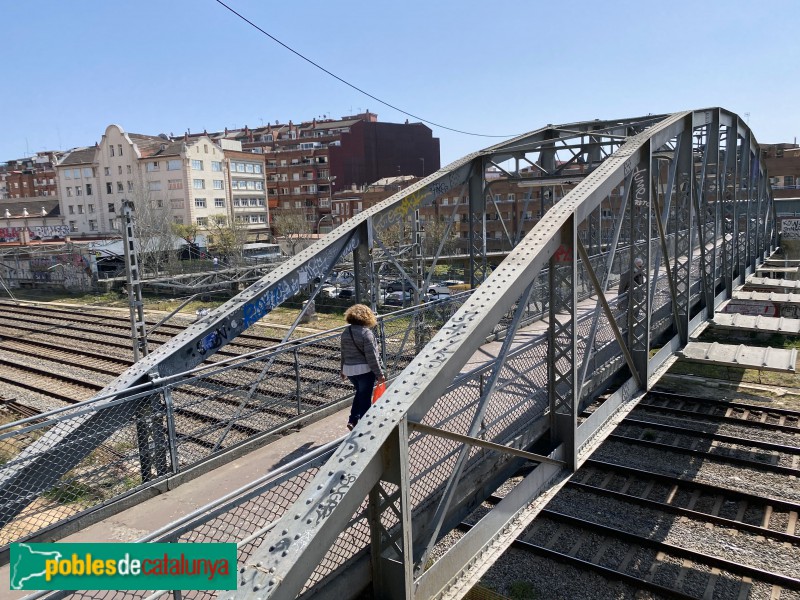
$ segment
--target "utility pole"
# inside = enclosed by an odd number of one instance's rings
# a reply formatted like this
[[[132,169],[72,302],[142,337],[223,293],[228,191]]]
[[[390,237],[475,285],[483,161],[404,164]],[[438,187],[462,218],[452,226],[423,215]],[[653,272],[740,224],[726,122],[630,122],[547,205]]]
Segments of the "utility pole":
[[[133,227],[132,213],[134,209],[133,201],[122,199],[123,222],[123,233],[124,255],[126,268],[127,288],[130,312],[131,334],[134,362],[138,362],[139,358],[148,355],[147,334],[144,316],[138,255],[136,248],[136,242]]]

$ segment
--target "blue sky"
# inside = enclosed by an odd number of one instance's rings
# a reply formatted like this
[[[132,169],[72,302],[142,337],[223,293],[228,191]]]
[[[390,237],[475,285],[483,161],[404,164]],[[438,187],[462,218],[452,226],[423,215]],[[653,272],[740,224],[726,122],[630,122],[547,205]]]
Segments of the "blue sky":
[[[495,3],[460,0],[386,2],[382,0],[293,1],[225,0],[230,6],[291,47],[373,95],[414,115],[452,128],[490,135],[518,134],[551,123],[632,116],[719,105],[745,116],[760,142],[792,141],[800,135],[800,114],[795,106],[799,84],[800,37],[796,34],[800,5],[796,0],[669,1],[627,0],[550,2],[517,0]],[[4,57],[0,101],[0,162],[45,149],[62,149],[95,143],[109,123],[117,123],[130,132],[151,134],[223,129],[292,119],[296,122],[326,115],[338,117],[369,108],[381,121],[402,122],[409,117],[365,96],[326,75],[244,23],[213,0],[41,0],[35,3],[5,1],[0,49]],[[503,139],[458,134],[432,126],[441,143],[442,165]]]

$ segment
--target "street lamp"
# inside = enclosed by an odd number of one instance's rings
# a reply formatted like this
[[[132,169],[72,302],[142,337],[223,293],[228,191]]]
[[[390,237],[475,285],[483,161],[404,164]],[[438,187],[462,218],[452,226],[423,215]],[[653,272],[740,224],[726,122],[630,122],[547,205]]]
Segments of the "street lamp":
[[[331,219],[331,229],[325,232],[326,233],[330,233],[330,232],[335,226],[335,222],[333,217],[331,214],[327,214],[322,216],[319,220],[317,224],[317,233],[320,234],[322,233],[321,228],[321,224],[324,219],[329,218]]]

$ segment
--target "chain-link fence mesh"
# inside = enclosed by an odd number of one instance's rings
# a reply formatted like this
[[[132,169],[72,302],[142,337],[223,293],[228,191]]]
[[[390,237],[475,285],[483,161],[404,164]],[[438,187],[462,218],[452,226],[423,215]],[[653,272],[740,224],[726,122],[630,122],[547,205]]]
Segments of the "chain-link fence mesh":
[[[145,487],[230,449],[287,426],[295,420],[346,402],[352,395],[352,386],[340,379],[339,350],[341,330],[335,330],[234,359],[172,378],[156,391],[132,396],[107,408],[108,400],[96,400],[16,423],[0,426],[0,479],[10,483],[0,488],[0,509],[4,526],[0,529],[2,547]],[[389,377],[401,371],[471,294],[465,291],[444,302],[433,302],[381,316],[378,329],[382,357]],[[57,449],[42,448],[43,437],[58,443]],[[94,428],[83,421],[101,424]]]

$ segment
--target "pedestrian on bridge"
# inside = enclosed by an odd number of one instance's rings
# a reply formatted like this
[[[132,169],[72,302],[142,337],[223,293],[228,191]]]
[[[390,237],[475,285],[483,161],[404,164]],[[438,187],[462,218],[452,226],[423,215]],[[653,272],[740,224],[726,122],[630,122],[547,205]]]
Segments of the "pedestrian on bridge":
[[[351,431],[370,407],[375,382],[382,383],[386,381],[380,361],[380,355],[375,337],[371,330],[377,323],[376,317],[370,308],[362,304],[356,304],[345,310],[345,320],[349,325],[341,334],[341,380],[348,378],[355,388],[355,393],[347,426]]]
[[[625,311],[628,307],[629,290],[632,280],[638,287],[647,281],[644,269],[644,260],[640,257],[636,257],[634,260],[630,270],[621,274],[619,283],[618,296],[626,295],[620,301],[618,305],[619,309]]]

